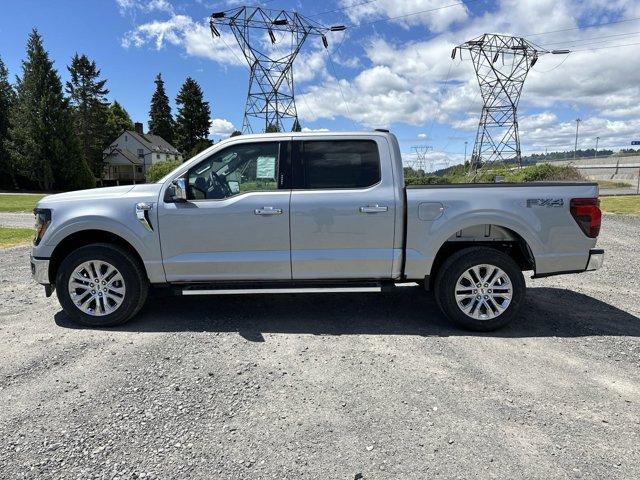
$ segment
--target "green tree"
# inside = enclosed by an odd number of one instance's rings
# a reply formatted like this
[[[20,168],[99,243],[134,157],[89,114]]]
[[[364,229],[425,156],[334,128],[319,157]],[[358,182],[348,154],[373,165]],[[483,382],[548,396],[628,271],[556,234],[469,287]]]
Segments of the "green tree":
[[[120,103],[114,100],[108,107],[107,112],[107,116],[105,128],[106,133],[105,136],[107,145],[111,143],[115,140],[125,131],[134,129],[134,125],[128,113]]]
[[[17,184],[9,155],[5,146],[7,139],[9,124],[9,113],[14,100],[14,92],[12,87],[8,80],[8,71],[0,58],[0,186],[6,187],[17,188]]]
[[[164,83],[160,74],[158,74],[154,81],[156,88],[151,99],[149,127],[149,133],[160,136],[172,145],[173,139],[174,121],[171,112],[171,108],[169,104],[169,100],[165,92]]]
[[[301,126],[297,117],[296,117],[293,124],[291,132],[301,132],[302,130]]]
[[[230,137],[233,137],[242,135],[242,132],[238,131],[239,130],[235,130],[231,133]]]
[[[280,129],[278,125],[276,124],[271,123],[266,127],[265,132],[266,133],[276,133],[280,132]]]
[[[102,178],[104,165],[102,152],[107,141],[106,134],[106,126],[108,110],[108,103],[105,97],[109,90],[105,88],[106,80],[100,80],[100,71],[97,67],[95,61],[91,61],[86,55],[80,55],[76,53],[72,59],[71,64],[67,67],[71,78],[66,84],[66,91],[69,96],[71,105],[73,109],[75,131],[81,146],[83,160],[91,169],[95,177]]]
[[[147,170],[146,175],[146,181],[151,182],[155,182],[162,178],[180,166],[181,162],[178,160],[163,160],[165,161],[160,161],[154,164]]]
[[[92,186],[95,180],[88,166],[84,161],[73,127],[73,115],[67,99],[63,95],[62,83],[43,45],[41,35],[35,29],[30,33],[27,45],[27,57],[22,63],[22,78],[17,78],[16,99],[10,111],[9,124],[9,138],[6,144],[17,175],[32,185],[44,190],[57,189],[74,189]]]
[[[176,148],[182,152],[187,158],[203,150],[212,144],[208,138],[211,121],[210,119],[211,115],[209,103],[204,101],[202,89],[197,82],[190,77],[188,77],[182,86],[176,98],[176,102],[178,109],[174,131]]]

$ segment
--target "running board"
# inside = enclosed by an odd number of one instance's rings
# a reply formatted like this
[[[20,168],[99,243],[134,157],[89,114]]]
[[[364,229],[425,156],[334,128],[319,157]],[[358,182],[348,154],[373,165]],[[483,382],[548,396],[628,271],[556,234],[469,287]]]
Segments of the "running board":
[[[214,288],[200,289],[191,287],[182,289],[182,295],[230,295],[253,294],[288,294],[311,293],[335,293],[378,292],[382,292],[382,286],[378,285],[376,286],[346,287],[324,287],[320,286],[314,287],[282,288]]]

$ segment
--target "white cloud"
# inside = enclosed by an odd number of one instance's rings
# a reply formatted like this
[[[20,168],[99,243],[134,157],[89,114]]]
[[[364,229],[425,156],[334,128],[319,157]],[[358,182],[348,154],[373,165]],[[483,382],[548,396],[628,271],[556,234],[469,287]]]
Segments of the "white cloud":
[[[420,133],[416,136],[419,136],[417,137],[421,139],[425,139],[427,138],[427,134],[425,133]]]
[[[431,31],[440,32],[445,30],[454,23],[465,21],[468,17],[468,9],[460,2],[451,2],[444,8],[441,0],[380,0],[366,3],[361,0],[341,0],[340,4],[347,8],[343,11],[353,23],[360,24],[388,18],[403,17],[389,21],[406,27],[417,25],[426,25]]]
[[[229,32],[222,32],[220,37],[212,38],[207,21],[196,22],[189,16],[175,14],[165,21],[153,21],[141,24],[134,29],[126,33],[122,40],[122,46],[126,48],[135,47],[139,48],[149,44],[155,45],[156,50],[160,50],[169,44],[182,47],[187,55],[209,59],[222,64],[233,65],[247,65],[233,35]]]
[[[228,136],[236,130],[232,122],[225,119],[215,118],[211,119],[210,134],[215,137],[224,137]]]
[[[118,6],[121,14],[125,14],[128,12],[134,13],[138,11],[145,13],[157,11],[173,13],[173,5],[167,0],[115,0]]]
[[[302,127],[301,131],[304,132],[328,132],[331,130],[327,128],[318,128],[314,129],[307,127]]]

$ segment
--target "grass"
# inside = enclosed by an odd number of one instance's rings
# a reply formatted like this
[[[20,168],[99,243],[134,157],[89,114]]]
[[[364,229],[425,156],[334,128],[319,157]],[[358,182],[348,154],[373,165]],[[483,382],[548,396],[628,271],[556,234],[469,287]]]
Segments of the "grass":
[[[34,230],[25,228],[14,228],[0,227],[0,248],[5,248],[18,245],[25,244],[31,242],[34,236]]]
[[[627,195],[623,196],[608,196],[600,197],[601,201],[601,208],[604,212],[620,214],[631,214],[640,215],[640,195]]]
[[[32,212],[35,205],[44,195],[38,194],[0,194],[0,212]]]
[[[598,180],[597,182],[600,187],[603,188],[628,188],[631,186],[630,183],[622,182],[623,181],[603,180]]]

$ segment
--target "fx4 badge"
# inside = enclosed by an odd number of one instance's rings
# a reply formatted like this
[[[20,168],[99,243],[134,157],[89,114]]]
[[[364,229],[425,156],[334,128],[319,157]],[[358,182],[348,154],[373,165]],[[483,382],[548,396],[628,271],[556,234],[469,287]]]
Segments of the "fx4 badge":
[[[545,207],[549,208],[558,207],[562,207],[564,204],[564,200],[561,198],[556,199],[552,198],[541,198],[537,199],[527,199],[526,204],[527,208],[538,207]]]

